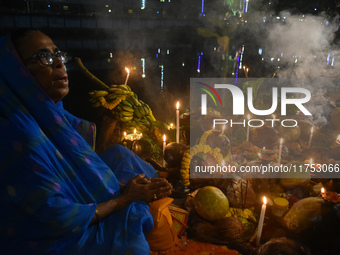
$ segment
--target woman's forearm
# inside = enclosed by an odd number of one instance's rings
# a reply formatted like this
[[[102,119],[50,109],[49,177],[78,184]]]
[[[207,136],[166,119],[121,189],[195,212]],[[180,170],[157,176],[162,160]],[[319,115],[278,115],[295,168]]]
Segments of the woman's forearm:
[[[122,195],[119,195],[121,196],[109,200],[99,204],[97,204],[96,211],[90,223],[91,224],[97,223],[102,220],[102,219],[115,212],[124,208],[129,205],[132,201],[128,200],[126,196]]]

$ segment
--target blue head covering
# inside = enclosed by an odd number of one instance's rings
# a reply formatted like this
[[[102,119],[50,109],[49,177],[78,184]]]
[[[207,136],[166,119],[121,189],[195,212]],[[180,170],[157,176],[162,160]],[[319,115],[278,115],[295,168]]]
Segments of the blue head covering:
[[[0,38],[0,194],[1,213],[0,222],[0,240],[1,254],[72,254],[127,254],[149,254],[149,248],[144,236],[152,227],[152,221],[147,205],[143,202],[135,202],[123,210],[112,214],[103,220],[99,224],[89,225],[94,214],[97,204],[113,198],[119,195],[119,184],[115,175],[111,170],[98,156],[91,147],[74,129],[66,116],[71,116],[63,109],[62,102],[55,104],[44,92],[35,81],[21,61],[12,44],[9,36]]]

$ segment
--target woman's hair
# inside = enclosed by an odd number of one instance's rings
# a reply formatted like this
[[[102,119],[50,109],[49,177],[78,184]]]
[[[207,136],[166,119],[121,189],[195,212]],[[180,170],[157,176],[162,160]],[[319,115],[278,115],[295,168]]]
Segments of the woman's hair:
[[[14,31],[10,34],[11,38],[11,40],[13,44],[16,49],[18,48],[18,43],[20,38],[24,37],[32,32],[41,32],[40,30],[31,28],[22,28]]]

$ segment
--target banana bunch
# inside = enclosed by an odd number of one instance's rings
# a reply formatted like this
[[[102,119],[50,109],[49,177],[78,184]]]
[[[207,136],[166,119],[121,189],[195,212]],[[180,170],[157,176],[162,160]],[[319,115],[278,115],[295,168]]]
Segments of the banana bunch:
[[[132,132],[136,128],[140,132],[147,132],[151,131],[152,127],[152,122],[156,120],[153,115],[152,111],[148,105],[138,98],[138,96],[131,89],[128,85],[110,85],[107,90],[98,90],[90,92],[91,97],[90,101],[95,108],[99,107],[103,107],[111,112],[116,118],[124,123],[128,131]]]
[[[242,217],[246,219],[248,219],[254,222],[256,222],[256,218],[254,217],[253,212],[249,209],[243,209],[243,210],[239,208],[234,208],[230,207],[228,212],[225,217],[236,217],[234,218]]]

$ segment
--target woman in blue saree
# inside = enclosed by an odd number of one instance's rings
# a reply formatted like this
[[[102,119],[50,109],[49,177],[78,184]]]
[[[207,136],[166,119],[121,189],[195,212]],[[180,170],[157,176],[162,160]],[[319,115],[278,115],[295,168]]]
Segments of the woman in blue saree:
[[[150,249],[146,239],[147,234],[153,227],[153,221],[147,203],[159,198],[165,197],[171,193],[171,186],[165,179],[159,178],[152,167],[123,146],[111,146],[100,158],[74,128],[79,119],[64,110],[61,100],[69,91],[67,74],[65,68],[65,54],[59,50],[48,36],[39,31],[30,30],[0,38],[0,202],[1,206],[0,229],[0,254],[150,254]]]

